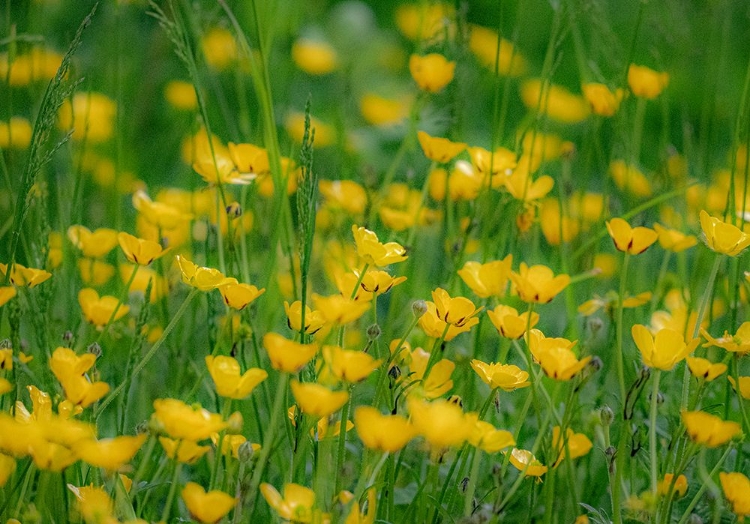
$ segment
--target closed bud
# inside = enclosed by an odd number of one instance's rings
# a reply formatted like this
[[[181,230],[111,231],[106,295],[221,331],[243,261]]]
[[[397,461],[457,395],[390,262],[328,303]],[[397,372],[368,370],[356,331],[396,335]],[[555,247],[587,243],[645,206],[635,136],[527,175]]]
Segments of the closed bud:
[[[135,429],[136,434],[142,434],[147,433],[151,430],[150,429],[149,421],[144,420],[137,424],[136,428]]]
[[[399,366],[395,365],[389,369],[388,374],[389,378],[394,382],[398,380],[401,376],[402,372]]]
[[[227,420],[227,434],[233,435],[241,433],[244,422],[243,415],[238,411],[233,412]]]
[[[367,336],[369,341],[373,341],[379,338],[382,332],[380,326],[377,324],[373,324],[368,327],[366,331]]]
[[[603,426],[609,426],[613,423],[614,419],[614,414],[612,410],[609,406],[603,406],[600,410],[600,419]]]
[[[87,351],[89,353],[94,355],[98,358],[102,356],[102,351],[101,346],[97,343],[95,342],[88,346]]]
[[[588,366],[594,370],[595,372],[601,370],[603,366],[603,364],[602,359],[597,356],[595,356],[589,361]]]
[[[242,216],[242,209],[241,205],[237,202],[233,202],[227,206],[226,209],[227,214],[230,219],[238,218]]]
[[[611,459],[616,455],[617,451],[615,447],[614,446],[610,446],[605,449],[605,455],[609,458]]]
[[[0,341],[0,349],[12,349],[12,343],[10,339],[7,338]]]
[[[68,330],[63,334],[62,338],[63,342],[68,343],[72,342],[74,338],[74,337],[73,333],[69,330]]]
[[[412,303],[412,311],[414,315],[417,319],[421,318],[427,311],[427,303],[423,300],[417,300]]]
[[[239,446],[238,451],[238,457],[241,462],[247,463],[252,459],[254,452],[252,445],[250,441],[245,441]]]

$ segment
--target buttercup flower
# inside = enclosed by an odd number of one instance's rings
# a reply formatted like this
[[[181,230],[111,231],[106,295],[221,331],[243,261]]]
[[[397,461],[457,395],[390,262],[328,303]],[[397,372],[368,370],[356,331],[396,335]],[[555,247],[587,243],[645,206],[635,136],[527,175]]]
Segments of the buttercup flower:
[[[682,334],[674,330],[666,328],[659,330],[654,337],[646,326],[638,324],[632,327],[632,335],[637,347],[640,351],[645,365],[659,370],[668,371],[694,351],[699,342],[698,337],[686,343]]]
[[[657,72],[647,67],[634,64],[630,64],[628,71],[628,84],[633,94],[637,97],[647,99],[655,99],[669,85],[669,74],[664,72]]]
[[[364,313],[370,309],[371,304],[367,302],[353,300],[340,294],[331,295],[327,297],[313,294],[312,299],[315,307],[320,313],[326,323],[338,325],[344,325],[353,322],[361,317]]]
[[[201,523],[210,524],[216,523],[229,513],[236,504],[238,500],[221,491],[215,490],[206,492],[204,488],[198,484],[193,482],[188,482],[183,489],[181,496],[191,515]]]
[[[95,440],[82,440],[77,442],[73,445],[73,449],[79,457],[83,461],[94,467],[100,467],[111,471],[115,471],[120,469],[132,459],[146,440],[147,434],[146,433],[136,436],[121,436],[109,439]]]
[[[729,501],[732,507],[732,512],[736,514],[742,523],[745,516],[750,516],[750,479],[744,474],[737,472],[729,472],[731,473],[719,472],[720,481],[725,498]]]
[[[103,522],[111,522],[114,518],[114,503],[107,493],[103,488],[91,486],[79,487],[68,484],[67,487],[75,496],[77,500],[79,510],[83,519],[87,524],[91,524]]]
[[[467,147],[465,143],[458,143],[442,137],[434,137],[423,131],[418,131],[417,136],[423,152],[427,158],[433,161],[441,163],[446,163],[458,155]]]
[[[456,64],[455,62],[449,61],[442,55],[436,53],[432,53],[427,55],[422,56],[414,54],[410,56],[409,65],[409,69],[412,77],[421,90],[431,93],[438,93],[448,84],[453,80]]]
[[[682,412],[682,420],[688,434],[693,441],[711,448],[722,446],[738,435],[742,432],[741,426],[737,422],[729,421],[725,421],[718,417],[702,411]]]
[[[500,388],[506,391],[510,391],[529,386],[530,382],[528,380],[529,374],[521,369],[517,366],[510,364],[488,363],[475,359],[471,361],[471,366],[477,374],[479,378],[493,389]]]
[[[458,335],[468,331],[475,325],[479,323],[479,319],[474,315],[460,326],[453,324],[449,324],[439,317],[437,313],[437,308],[435,303],[427,301],[427,311],[419,319],[419,325],[429,337],[436,338],[443,336],[445,341],[450,341]],[[448,327],[446,333],[446,325]]]
[[[84,318],[99,329],[103,329],[109,320],[116,308],[118,308],[113,321],[119,320],[128,314],[130,308],[125,304],[120,304],[118,309],[119,300],[115,297],[111,296],[100,296],[94,289],[88,288],[83,288],[78,295],[78,300],[83,313]]]
[[[302,316],[301,314],[302,310],[301,301],[294,301],[291,305],[285,301],[284,306],[287,318],[287,324],[289,328],[298,333],[301,328]],[[319,311],[313,311],[307,304],[305,307],[305,333],[309,335],[314,334],[322,328],[325,323],[325,319]]]
[[[221,397],[236,399],[242,399],[250,395],[257,385],[267,378],[268,374],[265,370],[257,368],[248,369],[244,374],[241,374],[239,362],[234,358],[225,356],[215,356],[205,356],[206,365],[216,387],[217,392]]]
[[[496,429],[492,424],[480,420],[476,420],[473,428],[468,438],[469,443],[479,449],[488,453],[495,453],[505,448],[516,445],[515,439],[509,431]]]
[[[0,487],[4,487],[10,477],[16,469],[16,462],[14,458],[4,454],[0,453]]]
[[[659,243],[663,249],[678,253],[696,245],[698,241],[694,235],[688,235],[676,230],[666,228],[657,223],[652,226],[658,235]]]
[[[435,304],[437,317],[447,323],[458,327],[462,327],[473,317],[481,311],[483,307],[476,308],[471,301],[463,297],[459,297],[451,298],[447,291],[441,288],[437,288],[432,293],[432,297]]]
[[[553,120],[564,123],[577,123],[586,119],[589,115],[589,104],[583,97],[573,94],[562,86],[550,85],[544,86],[541,79],[530,79],[523,82],[521,86],[521,97],[524,104],[528,109],[536,111],[546,115]]]
[[[325,75],[335,70],[337,66],[337,55],[334,49],[327,43],[309,39],[301,38],[294,42],[291,52],[292,58],[296,65],[304,71],[312,75]]]
[[[297,373],[315,356],[318,350],[318,344],[301,344],[287,339],[281,335],[274,333],[268,333],[263,338],[263,344],[268,354],[272,367],[277,370],[288,373]]]
[[[661,481],[660,480],[657,486],[657,495],[664,496],[670,493],[674,493],[677,497],[681,497],[686,494],[688,487],[687,478],[683,475],[679,475],[675,481],[673,473],[667,473]],[[672,488],[672,483],[674,480],[674,485]]]
[[[533,328],[538,323],[539,315],[535,312],[531,312],[531,318],[529,321],[529,312],[524,312],[519,315],[517,310],[509,306],[499,305],[493,310],[488,310],[487,314],[501,336],[511,339],[519,339],[526,331],[527,327]]]
[[[542,332],[533,328],[528,335],[528,343],[530,351],[535,359],[540,365],[547,376],[556,380],[566,381],[571,379],[585,367],[592,357],[588,356],[579,361],[572,349],[578,341],[572,341],[562,338],[546,338]]]
[[[221,416],[198,406],[190,406],[179,400],[169,398],[155,400],[153,404],[154,410],[152,418],[171,438],[179,440],[191,440],[195,441],[207,439],[213,433],[219,432],[227,427],[227,423],[222,420]]]
[[[750,399],[750,376],[739,376],[739,391],[738,391],[742,398],[746,399]],[[731,375],[727,377],[730,382],[732,386],[736,391],[738,390],[737,383]]]
[[[379,367],[382,361],[374,359],[371,355],[362,351],[354,350],[347,350],[337,346],[323,346],[322,352],[324,358],[325,364],[333,375],[338,379],[345,382],[355,383],[363,380],[369,376],[373,371]]]
[[[462,269],[458,270],[458,274],[477,296],[481,298],[487,298],[493,296],[501,297],[505,295],[508,281],[510,277],[513,256],[509,255],[502,260],[494,261],[482,264],[478,262],[470,261],[466,262]]]
[[[174,460],[175,458],[179,463],[194,464],[204,455],[211,450],[211,446],[202,446],[191,440],[176,440],[165,437],[159,437],[159,441],[167,457]],[[229,437],[226,435],[225,440]]]
[[[416,381],[420,381],[418,386],[410,391],[410,396],[413,395],[420,398],[431,399],[438,398],[453,388],[453,382],[450,377],[455,369],[455,363],[448,359],[441,359],[432,366],[426,378],[425,375],[430,358],[430,354],[421,348],[417,348],[410,352],[409,372],[410,372],[409,378]]]
[[[398,277],[394,277],[384,271],[367,271],[359,284],[365,292],[376,294],[374,295],[381,295],[387,292],[394,287],[406,281],[408,279],[404,276]],[[353,273],[357,279],[360,275],[359,272],[356,269]]]
[[[468,417],[459,406],[444,399],[440,399],[430,402],[409,398],[407,404],[411,421],[419,435],[423,436],[430,445],[436,448],[446,448],[460,446],[469,438],[474,428],[475,418]]]
[[[651,185],[648,179],[637,167],[628,164],[621,160],[614,160],[610,163],[609,170],[610,175],[618,188],[631,194],[637,197],[647,197],[652,195],[652,190]]]
[[[385,452],[395,452],[403,448],[416,434],[416,430],[407,419],[399,415],[382,415],[376,408],[368,406],[358,406],[354,412],[354,418],[356,430],[365,447]]]
[[[248,305],[264,293],[265,289],[258,290],[257,286],[242,283],[234,282],[224,284],[218,288],[224,300],[225,304],[231,308],[238,310],[242,310]]]
[[[531,451],[514,448],[512,449],[509,462],[526,476],[539,477],[547,472],[548,468],[541,463],[531,452]]]
[[[117,237],[121,248],[126,257],[130,262],[144,266],[149,265],[155,260],[165,255],[170,249],[163,249],[159,243],[149,240],[139,238],[124,232],[120,232]]]
[[[304,523],[310,523],[313,519],[313,508],[315,505],[315,495],[314,491],[298,484],[293,483],[285,484],[283,489],[284,495],[283,496],[270,484],[264,483],[259,487],[263,496],[268,503],[281,518],[288,521]]]
[[[697,378],[708,381],[712,381],[713,380],[727,371],[727,365],[722,363],[713,363],[705,358],[697,357],[687,357],[686,360],[688,367],[693,375]]]
[[[497,32],[485,27],[469,24],[469,48],[483,66],[495,71],[496,67],[499,74],[512,76],[514,77],[524,73],[526,69],[526,61],[516,47],[506,39],[500,38]]]
[[[52,274],[45,270],[33,268],[28,268],[20,264],[15,263],[11,272],[10,281],[14,286],[26,286],[29,288],[33,288],[51,278]],[[0,264],[0,282],[4,282],[8,271],[7,264]]]
[[[366,228],[353,225],[352,231],[356,245],[358,255],[364,259],[368,264],[379,267],[383,267],[395,263],[401,262],[407,259],[406,250],[396,242],[380,243],[376,234]]]
[[[609,233],[614,242],[616,248],[620,251],[633,255],[641,254],[657,240],[658,235],[654,230],[643,227],[632,228],[626,221],[620,218],[615,218],[605,223]]]
[[[100,228],[92,231],[85,227],[80,225],[73,225],[68,228],[67,235],[73,245],[81,251],[84,257],[91,258],[101,258],[108,254],[118,243],[118,233],[114,229],[104,228]]]
[[[590,106],[592,111],[599,116],[610,117],[614,115],[618,110],[624,95],[623,89],[618,89],[613,93],[606,84],[596,83],[587,83],[582,86],[583,93]]]
[[[571,428],[567,428],[565,434],[565,438],[562,437],[559,426],[553,427],[552,448],[557,450],[558,456],[552,468],[556,467],[566,458],[574,459],[586,455],[592,449],[593,445],[589,438],[585,435],[581,433],[575,433]]]
[[[710,216],[706,211],[701,210],[700,217],[701,226],[707,246],[712,250],[718,253],[734,257],[742,253],[750,244],[750,235],[744,232],[737,227],[731,224]]]
[[[327,388],[316,383],[303,383],[293,379],[290,383],[291,389],[296,402],[302,412],[319,418],[328,416],[337,411],[349,400],[349,394],[345,391],[332,391]]]
[[[202,291],[209,291],[230,284],[236,284],[236,279],[225,277],[219,270],[212,268],[198,266],[179,254],[175,257],[182,275],[182,281],[187,284]]]
[[[364,188],[356,182],[351,180],[319,180],[319,191],[324,198],[326,205],[333,209],[342,210],[353,216],[361,215],[365,210],[368,200],[367,194]]]
[[[549,267],[542,265],[536,265],[529,267],[523,262],[521,262],[518,273],[512,271],[510,277],[516,287],[519,298],[525,302],[544,303],[550,302],[556,295],[566,288],[570,281],[570,277],[565,274],[555,276],[553,272]]]
[[[750,321],[742,323],[734,336],[730,335],[726,330],[722,337],[718,338],[713,338],[705,329],[701,328],[700,333],[708,341],[703,347],[713,346],[720,347],[730,352],[742,354],[750,353]]]

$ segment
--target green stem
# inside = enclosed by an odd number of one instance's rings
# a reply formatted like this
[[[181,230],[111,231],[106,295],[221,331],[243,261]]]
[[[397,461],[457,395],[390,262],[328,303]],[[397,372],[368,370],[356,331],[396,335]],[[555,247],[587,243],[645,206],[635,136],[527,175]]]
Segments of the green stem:
[[[476,448],[473,456],[467,489],[464,502],[464,517],[469,517],[472,515],[474,507],[474,496],[476,488],[481,456],[481,449]]]
[[[616,336],[617,368],[620,391],[620,396],[624,406],[626,399],[625,375],[624,368],[623,343],[623,303],[626,290],[628,268],[630,255],[626,252],[624,255],[618,296],[617,309]]]
[[[136,276],[138,270],[140,266],[136,264],[133,268],[132,272],[118,301],[107,322],[99,334],[95,342],[98,344],[115,318],[117,313],[124,302],[127,300],[130,288]],[[93,269],[92,271],[92,279],[93,277]]]
[[[724,453],[714,467],[708,476],[704,476],[702,485],[688,506],[680,519],[678,524],[686,524],[693,510],[700,500],[706,490],[710,484],[709,482],[711,478],[715,476],[721,468],[724,462],[733,448],[733,446],[729,445]],[[705,453],[705,447],[700,452],[703,456]]]
[[[657,415],[659,388],[661,370],[656,369],[654,375],[653,388],[652,390],[650,412],[650,461],[651,483],[651,493],[656,498],[658,482],[658,474],[657,431],[656,423]]]
[[[343,480],[342,470],[346,453],[346,444],[347,424],[352,402],[352,386],[349,386],[349,397],[342,410],[340,422],[339,437],[338,439],[337,454],[335,476],[335,489],[334,493],[338,493],[342,490]]]
[[[163,522],[167,522],[171,511],[177,487],[182,464],[175,459],[175,466],[173,474],[169,492],[165,506],[160,520]]]

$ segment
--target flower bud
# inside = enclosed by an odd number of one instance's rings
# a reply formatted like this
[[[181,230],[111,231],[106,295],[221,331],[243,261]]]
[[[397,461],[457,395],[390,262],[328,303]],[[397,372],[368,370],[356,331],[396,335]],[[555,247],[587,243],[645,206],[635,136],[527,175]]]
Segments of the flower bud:
[[[7,338],[0,341],[0,349],[12,349],[13,345],[12,346],[12,341]]]
[[[145,420],[144,420],[139,423],[136,426],[135,430],[136,434],[140,435],[141,434],[147,433],[151,430],[150,429],[149,421]]]
[[[373,341],[380,337],[382,331],[381,330],[380,326],[377,324],[373,324],[368,327],[366,331],[367,336],[369,341]]]
[[[227,420],[228,427],[227,428],[227,434],[233,435],[234,434],[241,434],[244,421],[242,414],[238,411],[233,412]]]
[[[242,209],[241,205],[237,202],[233,202],[226,207],[226,212],[229,218],[232,219],[238,218],[242,216]]]
[[[614,420],[614,414],[611,408],[605,405],[600,410],[600,419],[603,426],[610,426]]]
[[[74,337],[73,333],[69,330],[66,330],[62,337],[63,342],[68,343],[69,343],[73,341]]]
[[[389,369],[388,374],[389,378],[394,382],[398,380],[401,376],[402,372],[399,366],[395,365]]]
[[[87,352],[94,355],[98,358],[101,357],[102,353],[102,349],[100,345],[95,342],[93,343],[87,347]]]
[[[245,441],[239,446],[238,451],[238,457],[241,462],[248,462],[252,459],[254,452],[252,445],[250,441]]]
[[[603,363],[600,357],[596,356],[595,356],[589,361],[588,366],[591,368],[596,372],[602,369],[603,365]]]
[[[423,300],[417,300],[412,303],[412,312],[417,319],[422,317],[427,311],[427,303]]]

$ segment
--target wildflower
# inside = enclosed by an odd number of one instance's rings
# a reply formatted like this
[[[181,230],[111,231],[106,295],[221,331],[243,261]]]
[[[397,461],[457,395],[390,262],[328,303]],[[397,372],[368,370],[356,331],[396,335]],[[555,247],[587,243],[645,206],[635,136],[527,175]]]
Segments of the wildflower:
[[[26,286],[31,289],[51,278],[52,274],[45,270],[33,268],[28,268],[20,264],[16,263],[13,266],[10,277],[10,282],[16,286]],[[5,281],[8,269],[6,264],[0,264],[0,282]]]
[[[483,382],[490,386],[491,389],[500,388],[508,392],[529,386],[530,382],[528,380],[529,374],[513,364],[488,363],[475,359],[470,362],[472,368]]]
[[[442,359],[435,363],[429,370],[429,374],[425,377],[425,375],[430,358],[430,354],[421,348],[417,348],[410,352],[411,360],[409,364],[410,378],[420,383],[416,390],[412,390],[413,394],[422,398],[431,399],[438,398],[453,388],[453,382],[450,377],[455,369],[455,364],[448,359]]]
[[[365,447],[383,452],[395,452],[403,448],[416,434],[416,430],[407,419],[399,415],[382,415],[377,408],[367,406],[358,406],[354,412],[354,418],[356,430]]]
[[[448,61],[442,54],[432,53],[427,55],[422,56],[414,54],[410,56],[409,65],[409,69],[412,77],[420,89],[430,93],[438,93],[448,84],[453,80],[455,71],[456,63],[452,61]]]
[[[341,381],[352,383],[360,382],[369,376],[373,371],[379,367],[382,361],[374,359],[372,356],[362,351],[344,349],[338,346],[323,346],[322,351],[325,362],[327,367],[334,376]]]
[[[328,74],[335,70],[338,64],[337,54],[333,48],[328,43],[304,38],[300,38],[293,43],[291,51],[291,55],[294,62],[299,68],[309,74],[318,76]]]
[[[542,303],[548,303],[570,283],[570,277],[565,274],[555,276],[553,272],[549,267],[542,265],[527,266],[524,262],[521,262],[518,273],[511,272],[510,277],[516,288],[519,298],[525,302]]]
[[[13,390],[13,385],[11,382],[4,378],[0,377],[0,395],[2,395],[9,392]]]
[[[273,333],[268,333],[263,338],[263,345],[267,351],[272,367],[277,370],[288,373],[297,373],[315,356],[318,350],[318,344],[301,344],[287,339],[279,334]]]
[[[491,174],[491,187],[498,188],[504,185],[506,176],[510,175],[517,166],[517,154],[503,147],[499,147],[492,152],[480,147],[468,147],[467,149],[471,158],[471,162],[477,172],[485,176]]]
[[[585,316],[591,316],[597,311],[602,308],[611,313],[618,301],[618,295],[614,292],[608,292],[605,297],[600,297],[596,295],[591,299],[585,302],[578,307],[578,312]],[[625,297],[622,302],[622,308],[633,308],[638,307],[647,303],[651,300],[653,294],[649,291],[633,296]]]
[[[732,510],[737,516],[741,523],[745,516],[750,516],[750,479],[744,474],[737,472],[729,472],[731,473],[720,472],[719,475],[722,488],[725,498],[732,504]]]
[[[194,217],[190,214],[184,212],[174,205],[152,200],[143,190],[137,190],[132,197],[132,205],[143,219],[163,232],[176,229],[184,225]]]
[[[739,394],[745,399],[750,399],[750,376],[742,376],[738,377],[739,381],[739,389],[736,381],[735,381],[733,377],[729,376],[727,377],[735,391],[739,390]]]
[[[297,404],[302,412],[319,418],[328,416],[339,410],[349,400],[349,394],[345,391],[332,391],[325,387],[315,383],[302,383],[296,380],[292,380],[290,384],[293,395]]]
[[[606,84],[596,83],[587,83],[582,86],[583,93],[590,106],[592,111],[599,116],[610,117],[614,115],[618,110],[624,95],[623,89],[618,89],[613,93]]]
[[[459,406],[444,399],[440,399],[430,402],[409,398],[407,403],[412,423],[417,433],[425,438],[428,443],[435,448],[446,448],[460,446],[469,438],[474,428],[474,419],[467,417]]]
[[[529,349],[534,358],[540,365],[547,376],[556,380],[566,381],[571,379],[585,367],[592,357],[588,356],[578,360],[572,349],[578,341],[572,341],[562,338],[546,338],[542,332],[533,328],[528,335],[528,341]]]
[[[616,186],[621,190],[626,191],[637,197],[648,197],[652,195],[652,190],[651,185],[648,179],[637,167],[627,164],[622,160],[614,160],[610,163],[609,172]]]
[[[204,34],[201,40],[201,48],[207,64],[210,68],[219,71],[225,70],[236,61],[238,54],[236,41],[230,32],[223,28],[216,27],[211,29]]]
[[[146,440],[147,436],[145,433],[137,436],[121,436],[109,439],[95,440],[83,440],[76,442],[73,446],[73,450],[78,456],[83,461],[94,467],[100,467],[111,471],[115,471],[120,469],[132,459]]]
[[[722,363],[713,363],[705,358],[697,357],[687,357],[686,359],[688,367],[694,377],[710,382],[727,371],[727,365]]]
[[[258,290],[257,286],[242,283],[234,282],[224,284],[218,288],[224,300],[225,304],[231,308],[238,310],[242,310],[248,305],[264,293],[265,289]]]
[[[381,243],[375,233],[365,228],[353,225],[352,230],[358,255],[364,259],[367,264],[382,267],[395,263],[401,262],[407,259],[406,251],[402,246],[395,242]]]
[[[69,447],[41,438],[43,439],[34,439],[28,443],[25,452],[31,455],[34,463],[38,468],[54,472],[59,472],[66,468],[78,460],[76,455]]]
[[[111,389],[106,382],[90,382],[85,373],[95,364],[96,356],[90,353],[77,356],[73,350],[63,347],[58,347],[53,353],[49,363],[51,370],[62,386],[67,399],[74,405],[85,408],[103,397]]]
[[[669,85],[669,74],[664,72],[657,72],[647,67],[634,64],[630,64],[628,71],[628,84],[632,93],[637,97],[649,100],[656,98]]]
[[[703,444],[712,448],[722,446],[741,433],[742,429],[738,423],[731,421],[725,421],[718,417],[702,411],[682,412],[682,420],[688,434],[693,441],[699,444]]]
[[[204,488],[198,484],[193,482],[188,482],[183,489],[181,495],[184,502],[191,516],[202,523],[211,524],[216,523],[229,513],[236,504],[238,500],[219,490],[214,490],[206,492]]]
[[[100,260],[82,258],[77,261],[77,265],[82,282],[87,285],[92,286],[101,286],[107,283],[114,275],[116,271],[115,267],[107,263]],[[126,278],[130,278],[130,274]]]
[[[614,218],[606,223],[607,229],[614,242],[616,248],[620,251],[633,255],[641,254],[657,240],[658,235],[654,230],[643,227],[637,227],[633,228],[624,220],[620,218]]]
[[[472,261],[467,261],[462,268],[457,272],[464,282],[475,294],[481,298],[487,298],[493,296],[501,297],[505,295],[508,281],[510,277],[512,262],[513,259],[512,254],[507,256],[502,260],[494,261],[482,264]]]
[[[178,462],[188,464],[193,464],[196,462],[212,448],[209,446],[202,446],[191,440],[176,440],[165,437],[159,437],[159,441],[167,457]],[[226,440],[229,436],[225,436]]]
[[[115,316],[111,321],[116,321],[128,314],[129,310],[129,306],[120,303],[116,297],[106,295],[100,297],[94,289],[88,288],[83,288],[78,295],[78,300],[86,321],[94,325],[99,331],[107,325],[112,314],[117,309]]]
[[[589,105],[583,97],[573,94],[563,87],[556,85],[546,85],[539,79],[528,79],[521,84],[521,99],[527,108],[546,115],[551,119],[563,123],[577,123],[586,119],[589,115]]]
[[[516,77],[524,73],[527,67],[524,58],[512,43],[500,37],[496,31],[485,27],[471,24],[469,28],[469,48],[483,66],[499,73],[499,74]]]
[[[129,262],[145,266],[149,265],[155,260],[165,255],[170,249],[163,249],[159,243],[149,240],[141,239],[127,233],[121,232],[117,237],[121,248]]]
[[[267,149],[248,143],[243,143],[237,144],[230,142],[227,144],[229,156],[239,174],[240,179],[244,181],[249,182],[262,175],[268,175],[270,172],[270,166]]]
[[[0,308],[7,303],[16,296],[17,292],[15,286],[0,286]]]
[[[437,288],[431,293],[435,304],[437,317],[447,323],[457,327],[462,327],[483,309],[483,307],[476,308],[470,300],[463,297],[459,297],[451,298],[447,292],[441,288]]]
[[[423,131],[418,131],[417,135],[422,150],[426,157],[430,160],[441,163],[447,163],[467,148],[466,143],[453,142],[446,138],[438,137],[434,137]]]
[[[675,481],[673,473],[666,473],[661,481],[660,480],[657,486],[657,495],[664,496],[673,493],[678,497],[682,497],[686,494],[688,487],[688,482],[685,475],[679,475]],[[671,485],[674,481],[674,486]]]
[[[554,185],[554,181],[550,176],[546,175],[541,176],[533,181],[527,162],[520,160],[518,165],[511,175],[507,176],[504,180],[504,186],[508,193],[516,199],[522,202],[529,202],[538,200],[544,197],[550,192]]]
[[[403,100],[397,100],[385,98],[373,93],[368,93],[363,95],[359,102],[360,111],[365,121],[372,125],[379,126],[387,126],[396,124],[403,120],[408,114],[408,102]]]
[[[539,477],[547,472],[548,468],[541,463],[532,453],[531,451],[514,448],[512,449],[509,462],[526,476]]]
[[[16,469],[16,462],[14,458],[10,456],[0,453],[0,487],[4,487],[10,477]]]
[[[103,488],[91,486],[78,487],[68,484],[67,487],[75,496],[77,500],[79,510],[84,521],[88,524],[94,524],[106,522],[111,522],[114,518],[114,503],[107,493]]]
[[[509,431],[496,429],[492,424],[480,420],[476,420],[468,440],[471,445],[488,453],[495,453],[505,448],[516,445],[515,439]]]
[[[712,250],[718,253],[734,257],[742,253],[750,244],[750,235],[744,232],[737,227],[731,224],[710,216],[706,211],[702,210],[700,214],[700,222],[706,244]]]
[[[366,191],[361,185],[354,181],[348,180],[321,180],[319,183],[319,191],[325,200],[326,204],[336,209],[340,209],[353,216],[361,215],[365,210],[368,201]]]
[[[343,524],[374,524],[377,513],[377,509],[376,505],[377,499],[377,491],[374,487],[367,490],[367,501],[366,512],[362,512],[360,508],[359,501],[353,501],[351,510]],[[345,491],[340,494],[340,499],[343,504],[347,504],[353,499],[354,495],[349,492]]]
[[[392,288],[406,281],[406,276],[394,277],[384,271],[368,271],[362,278],[360,286],[365,292],[372,293],[376,295],[381,295],[387,292]],[[355,277],[359,279],[360,273],[356,269],[354,272]]]
[[[419,325],[429,337],[436,338],[443,337],[445,341],[450,341],[458,335],[468,331],[475,325],[479,323],[479,319],[475,316],[470,317],[467,322],[460,326],[453,324],[448,324],[438,316],[436,304],[427,300],[427,311],[419,319]]]
[[[455,17],[455,9],[450,3],[437,3],[433,4],[400,4],[396,11],[395,20],[397,27],[404,36],[412,41],[441,39],[446,32],[451,33],[455,28],[452,21]]]
[[[120,264],[119,269],[120,277],[124,285],[128,282],[133,272],[137,272],[130,286],[130,291],[145,293],[150,283],[151,289],[150,302],[153,304],[168,294],[169,289],[169,285],[166,279],[158,274],[158,272],[150,268],[141,266],[140,267],[129,264]]]
[[[663,249],[677,253],[690,248],[696,245],[698,240],[694,235],[688,235],[676,230],[666,228],[657,223],[652,226],[658,235],[659,243]]]
[[[280,518],[288,521],[304,523],[308,523],[313,521],[313,509],[315,505],[315,495],[314,491],[298,484],[292,483],[285,484],[283,491],[283,496],[270,484],[266,483],[262,483],[260,489],[263,496],[269,505],[278,514]]]
[[[154,410],[152,417],[153,421],[173,439],[198,441],[209,438],[212,433],[219,432],[227,427],[227,423],[223,421],[220,415],[212,413],[198,405],[188,405],[177,399],[156,399],[153,404]]]
[[[236,459],[239,459],[239,453],[240,447],[247,443],[247,439],[243,435],[229,434],[225,434],[221,443],[221,453],[226,456],[231,456]],[[218,433],[211,434],[211,439],[215,446],[218,446],[220,438]],[[260,444],[252,443],[248,443],[251,450],[255,452],[261,449]],[[189,441],[185,441],[186,444]]]
[[[205,359],[207,367],[216,387],[217,394],[225,398],[238,399],[243,399],[250,395],[257,385],[267,378],[268,374],[265,370],[257,368],[248,369],[243,375],[240,371],[240,366],[235,358],[224,356],[218,356],[214,357],[209,355]]]
[[[552,468],[556,468],[565,458],[573,459],[587,455],[594,445],[586,435],[580,433],[576,433],[570,428],[566,428],[565,436],[563,439],[559,426],[553,427],[552,448],[557,451],[558,456]]]
[[[353,322],[358,319],[371,307],[370,303],[353,300],[340,294],[337,294],[326,297],[315,294],[314,293],[312,299],[315,307],[320,313],[326,323],[340,325],[344,325]]]
[[[0,148],[5,150],[10,149],[17,149],[22,150],[27,148],[30,143],[33,131],[31,125],[27,119],[20,117],[11,117],[8,122],[0,122]]]
[[[287,317],[287,326],[295,332],[299,332],[301,328],[301,314],[302,310],[301,301],[294,301],[291,305],[285,301],[284,306]],[[313,311],[307,304],[305,307],[305,333],[309,335],[313,334],[322,328],[325,323],[323,316],[319,311]]]
[[[117,104],[104,94],[93,92],[80,92],[73,95],[72,104],[67,98],[58,111],[58,128],[63,131],[73,130],[72,136],[73,140],[85,140],[89,143],[100,143],[106,141],[112,136],[114,129],[115,117],[117,113]]]
[[[571,216],[563,216],[558,198],[547,198],[542,201],[539,213],[539,220],[542,232],[545,238],[550,245],[558,246],[562,243],[567,243],[572,241],[580,232],[580,220]]]
[[[192,111],[196,109],[198,105],[197,96],[193,84],[184,81],[174,80],[168,83],[164,90],[164,96],[168,103],[174,108],[178,110]]]
[[[667,328],[657,331],[654,337],[646,326],[638,324],[632,327],[632,335],[637,347],[640,351],[645,365],[659,370],[668,371],[694,351],[700,340],[696,338],[687,343],[680,332]]]
[[[501,336],[511,339],[518,339],[526,332],[527,328],[532,328],[538,323],[539,315],[535,312],[531,312],[531,317],[529,320],[529,312],[524,312],[519,315],[517,310],[509,306],[499,305],[493,310],[488,310],[487,313],[491,321]]]
[[[183,282],[193,287],[202,291],[209,291],[219,288],[224,285],[236,283],[236,279],[228,278],[223,275],[219,270],[212,268],[198,266],[179,254],[175,257],[181,272]]]
[[[718,338],[713,338],[705,329],[701,328],[700,333],[708,341],[703,347],[713,346],[720,347],[730,352],[742,355],[750,353],[750,320],[741,324],[735,335],[730,335],[726,330],[722,337]]]

